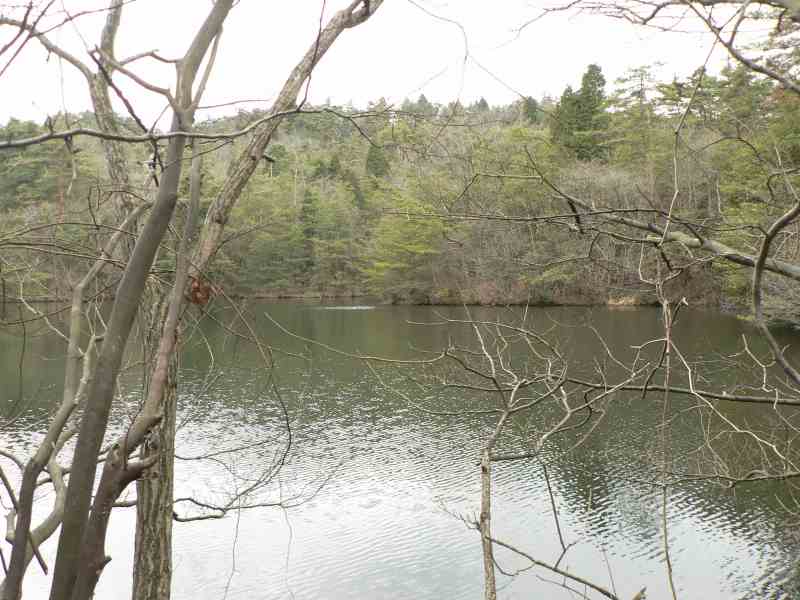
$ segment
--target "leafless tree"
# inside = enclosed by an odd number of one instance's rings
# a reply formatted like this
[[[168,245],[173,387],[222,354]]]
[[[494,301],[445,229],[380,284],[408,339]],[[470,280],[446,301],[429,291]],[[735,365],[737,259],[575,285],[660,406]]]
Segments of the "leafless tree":
[[[447,328],[450,340],[446,348],[431,351],[431,359],[419,361],[376,361],[368,357],[362,358],[388,392],[397,395],[421,413],[458,419],[478,419],[486,423],[485,433],[476,450],[479,460],[481,489],[479,516],[475,519],[460,517],[467,525],[480,533],[483,558],[484,599],[497,599],[497,570],[508,577],[520,574],[503,569],[495,554],[495,547],[501,547],[528,560],[528,568],[541,567],[566,579],[565,587],[574,584],[587,587],[604,597],[618,599],[615,593],[562,567],[561,563],[573,544],[566,542],[560,524],[543,456],[554,440],[569,435],[576,437],[570,451],[589,435],[603,420],[616,393],[644,374],[652,364],[638,355],[627,375],[614,384],[587,391],[583,385],[574,383],[574,367],[551,336],[534,328],[527,310],[501,312],[496,321],[479,320],[467,313],[464,319],[442,318],[438,321],[416,324],[427,327]],[[550,562],[535,558],[529,553],[492,536],[492,464],[538,459],[542,465],[544,482],[550,492],[553,517],[561,549],[560,555]],[[508,439],[507,429],[516,423],[528,432],[521,447]],[[398,371],[405,374],[408,383],[402,387],[390,383]]]
[[[100,44],[88,54],[95,68],[51,42],[41,24],[52,3],[39,7],[32,2],[19,8],[21,18],[1,17],[0,24],[17,32],[0,54],[10,52],[9,65],[24,45],[33,40],[80,71],[88,82],[98,126],[97,130],[52,128],[48,134],[30,139],[5,140],[3,148],[21,147],[60,138],[69,146],[81,134],[102,139],[119,225],[88,272],[74,289],[68,331],[63,335],[69,342],[63,399],[36,454],[25,464],[18,494],[5,477],[6,489],[14,504],[11,558],[3,588],[3,598],[19,598],[26,567],[42,542],[62,524],[50,598],[90,598],[107,560],[103,546],[112,508],[128,485],[157,465],[146,485],[139,486],[137,554],[134,596],[140,599],[169,597],[172,506],[172,464],[174,459],[175,391],[169,379],[190,280],[204,283],[204,274],[219,245],[229,214],[284,115],[298,111],[298,97],[314,68],[342,32],[369,19],[383,2],[352,1],[323,27],[289,77],[266,117],[243,132],[213,136],[218,140],[249,134],[252,140],[231,167],[227,182],[213,204],[196,245],[201,151],[193,150],[189,209],[177,252],[176,270],[162,312],[151,316],[158,331],[148,386],[140,411],[119,439],[102,448],[124,353],[151,274],[152,264],[174,216],[187,141],[197,138],[192,131],[195,115],[212,70],[225,19],[233,7],[233,1],[219,0],[214,4],[183,57],[170,61],[177,69],[174,89],[159,88],[133,72],[131,62],[147,58],[165,60],[152,51],[123,59],[116,59],[114,44],[125,2],[110,0]],[[124,262],[107,324],[101,320],[87,348],[80,347],[85,320],[85,291],[111,259]],[[133,106],[114,83],[114,76],[126,77],[149,92],[163,96],[172,111],[172,124],[165,135],[143,125]],[[129,181],[131,171],[122,146],[126,142],[147,142],[160,171],[152,203],[140,201]],[[38,527],[32,528],[33,497],[43,471],[57,491],[52,514]],[[138,137],[122,133],[109,101],[113,90],[143,131]],[[77,433],[77,441],[66,484],[63,469],[56,461],[59,450]],[[97,463],[102,462],[102,475],[93,496]],[[135,223],[149,210],[149,215],[139,230]],[[163,157],[156,140],[167,142]],[[119,249],[134,238],[127,252]],[[68,15],[61,25],[81,15]]]

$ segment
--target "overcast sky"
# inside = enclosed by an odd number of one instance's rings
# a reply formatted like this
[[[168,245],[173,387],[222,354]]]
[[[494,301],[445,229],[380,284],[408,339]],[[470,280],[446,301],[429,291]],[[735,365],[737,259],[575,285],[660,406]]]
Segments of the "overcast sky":
[[[515,34],[515,29],[539,13],[541,2],[514,0],[387,0],[375,16],[363,25],[342,34],[312,76],[310,101],[365,106],[367,102],[383,97],[393,104],[423,93],[433,102],[447,102],[457,98],[466,103],[483,96],[493,105],[513,101],[518,93],[538,98],[545,94],[558,96],[566,85],[578,86],[582,72],[589,63],[599,63],[610,85],[629,68],[661,61],[661,77],[685,76],[703,63],[712,41],[707,34],[660,33],[599,16],[551,14]],[[218,104],[240,99],[261,100],[241,107],[267,107],[296,61],[312,43],[317,29],[322,0],[240,0],[226,22],[217,65],[203,104]],[[71,112],[90,107],[85,84],[70,65],[48,55],[31,41],[0,80],[0,124],[10,117],[39,120],[66,107]],[[119,58],[153,49],[170,58],[182,54],[210,4],[207,0],[136,0],[126,6],[116,48]],[[86,49],[96,45],[105,15],[87,15],[51,34],[51,39],[88,61]],[[163,100],[119,76],[120,84],[145,119],[154,120],[163,107]],[[160,86],[171,86],[174,79],[172,67],[147,59],[134,63],[137,73]],[[56,0],[54,7],[72,12],[106,6],[107,0]],[[326,16],[346,5],[348,0],[327,0]],[[0,47],[13,36],[12,28],[0,28]],[[456,25],[436,18],[422,9],[462,24],[467,40]],[[10,13],[17,1],[0,2],[0,12]],[[208,117],[236,110],[229,108],[204,113]],[[714,62],[718,68],[724,59],[720,52]],[[8,53],[0,61],[4,66]]]

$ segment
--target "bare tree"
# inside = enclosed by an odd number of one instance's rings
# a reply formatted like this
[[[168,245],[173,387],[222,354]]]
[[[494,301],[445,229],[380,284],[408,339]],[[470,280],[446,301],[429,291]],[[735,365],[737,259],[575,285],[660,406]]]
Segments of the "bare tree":
[[[98,70],[94,72],[77,58],[53,44],[37,26],[42,16],[32,19],[33,3],[27,6],[21,19],[2,18],[0,24],[18,28],[18,37],[26,35],[77,68],[88,80],[99,128],[95,131],[51,132],[40,139],[7,141],[6,148],[61,138],[69,144],[74,137],[85,133],[102,139],[119,212],[131,212],[93,268],[76,289],[72,310],[69,359],[62,405],[38,453],[25,468],[19,499],[15,504],[16,521],[11,561],[3,590],[4,598],[18,598],[26,566],[41,541],[53,533],[52,521],[64,516],[50,598],[85,598],[91,596],[107,558],[103,550],[105,534],[112,507],[126,486],[159,462],[158,478],[141,487],[137,552],[148,560],[136,561],[135,597],[169,597],[169,574],[175,408],[175,392],[168,383],[188,281],[199,280],[219,244],[228,215],[257,164],[282,116],[297,111],[297,97],[312,71],[340,33],[367,20],[382,3],[356,0],[332,18],[292,73],[268,116],[250,129],[255,133],[250,146],[232,166],[229,182],[212,208],[196,258],[190,262],[199,197],[199,151],[194,153],[190,209],[178,255],[175,276],[163,316],[152,373],[142,408],[123,436],[101,452],[122,359],[154,259],[174,213],[187,139],[191,139],[194,116],[211,72],[223,24],[234,3],[220,0],[213,6],[185,55],[176,62],[175,92],[150,85],[126,67],[141,55],[118,61],[114,54],[114,41],[121,22],[123,1],[111,0],[100,46],[90,55]],[[94,334],[92,344],[85,350],[80,349],[83,291],[117,248],[125,232],[150,207],[150,215],[139,233],[128,258],[113,304],[107,328]],[[124,75],[149,91],[163,95],[174,113],[168,134],[157,136],[143,126],[141,137],[122,134],[110,106],[109,87],[117,93],[140,125],[133,108],[113,82],[114,72]],[[120,143],[128,141],[146,141],[154,145],[154,160],[163,165],[152,208],[145,204],[134,207],[130,200],[129,169]],[[29,535],[34,491],[41,471],[48,470],[58,493],[54,517]],[[68,484],[65,490],[54,457],[74,431],[66,426],[77,405],[84,406]],[[160,443],[148,443],[137,461],[129,458],[152,434],[158,428]],[[103,457],[103,473],[92,503],[96,464]],[[168,142],[163,159],[155,144],[159,136]],[[206,65],[198,84],[194,86],[205,58]],[[231,139],[221,134],[215,139]]]
[[[495,548],[500,547],[526,559],[531,567],[543,568],[573,584],[584,585],[602,596],[616,600],[618,595],[560,566],[573,544],[565,541],[551,488],[544,456],[554,440],[571,434],[577,440],[569,446],[569,451],[580,445],[603,420],[615,395],[625,386],[633,382],[651,367],[651,363],[638,354],[626,378],[585,394],[585,387],[572,383],[574,367],[552,339],[532,326],[528,309],[520,309],[516,315],[513,311],[501,312],[496,322],[473,318],[468,311],[465,319],[446,318],[418,325],[448,329],[450,340],[449,345],[423,361],[377,361],[369,357],[362,357],[385,389],[403,399],[414,409],[426,414],[459,419],[479,419],[486,422],[485,433],[477,449],[480,473],[480,508],[477,518],[459,517],[480,534],[483,562],[485,600],[497,599],[497,571],[512,578],[520,573],[505,570],[496,556]],[[551,562],[541,560],[505,541],[497,539],[491,531],[493,464],[536,459],[541,463],[544,483],[549,491],[553,518],[561,549],[560,555]],[[516,423],[530,432],[521,448],[508,440],[507,430]],[[385,369],[393,373],[404,372],[411,384],[408,392],[391,383],[380,371]]]

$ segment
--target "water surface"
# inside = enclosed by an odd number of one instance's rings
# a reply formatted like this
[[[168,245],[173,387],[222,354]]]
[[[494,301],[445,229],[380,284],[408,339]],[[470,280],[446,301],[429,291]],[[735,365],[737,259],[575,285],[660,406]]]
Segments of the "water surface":
[[[294,441],[284,467],[268,486],[246,497],[242,502],[283,504],[227,514],[226,518],[175,524],[175,599],[267,598],[340,599],[349,598],[462,599],[482,597],[480,537],[466,526],[478,513],[479,491],[478,452],[493,419],[479,416],[438,416],[415,409],[420,389],[392,369],[379,368],[380,382],[366,364],[283,334],[263,313],[297,334],[351,353],[399,358],[421,357],[424,350],[436,352],[453,340],[468,343],[468,333],[432,323],[444,316],[464,318],[464,310],[453,308],[252,303],[247,308],[263,341],[275,349],[276,370],[269,373],[255,347],[230,332],[245,332],[232,310],[216,310],[189,333],[182,359],[176,496],[220,504],[255,482],[281,459],[286,437],[277,390],[288,411]],[[630,598],[644,586],[650,599],[669,598],[661,532],[662,489],[645,483],[657,474],[663,418],[661,400],[619,394],[604,421],[578,449],[562,457],[565,441],[546,445],[541,460],[498,464],[495,472],[494,535],[540,559],[553,562],[561,553],[541,464],[546,462],[565,542],[573,544],[560,566]],[[800,542],[783,506],[793,502],[785,483],[741,486],[734,493],[705,482],[688,482],[668,488],[669,543],[679,598],[790,598],[800,593],[795,574]],[[22,357],[19,331],[2,339],[0,365],[5,403],[28,406],[26,416],[2,433],[4,446],[23,452],[41,429],[42,419],[59,396],[63,349],[55,337],[31,325]],[[583,325],[590,321],[612,350],[630,360],[633,346],[662,335],[658,310],[557,309],[533,310],[532,321],[555,338],[575,369],[589,375],[600,364],[614,372],[595,334]],[[730,387],[751,377],[718,360],[741,349],[741,334],[754,334],[735,318],[688,310],[682,314],[674,334],[686,356],[706,356],[705,386]],[[114,558],[101,579],[98,598],[128,598],[134,512],[123,508],[113,516],[107,551]],[[547,571],[532,569],[512,578],[499,575],[502,598],[572,598]],[[702,426],[684,399],[675,397],[668,432],[671,451],[684,458],[697,445]],[[123,383],[125,402],[117,408],[117,427],[124,426],[136,409],[139,375],[133,368]],[[538,426],[535,416],[506,430],[501,446],[522,448]],[[479,407],[486,401],[474,394],[456,392],[441,398],[442,406]],[[724,409],[733,417],[757,424],[764,420],[763,408],[731,405]],[[27,598],[45,597],[46,582],[32,565],[27,583]],[[525,566],[525,561],[499,549],[498,561],[509,572]],[[501,310],[474,309],[473,318],[495,319]],[[183,516],[206,514],[182,502],[175,510]],[[675,465],[687,470],[703,466],[681,459]],[[725,447],[730,461],[748,460]],[[45,547],[52,556],[54,540]]]

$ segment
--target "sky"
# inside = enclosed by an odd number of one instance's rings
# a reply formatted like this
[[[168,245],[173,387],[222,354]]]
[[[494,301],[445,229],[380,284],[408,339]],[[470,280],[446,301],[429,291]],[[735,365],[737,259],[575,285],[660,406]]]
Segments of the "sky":
[[[414,99],[423,93],[430,101],[444,103],[457,99],[466,104],[484,96],[491,105],[507,104],[522,95],[540,98],[546,94],[558,97],[566,85],[578,86],[587,64],[598,63],[610,85],[630,68],[661,62],[657,72],[664,79],[687,75],[704,63],[713,40],[694,23],[694,33],[670,33],[650,30],[605,17],[583,14],[552,13],[517,32],[518,27],[540,13],[542,3],[523,0],[387,0],[369,22],[343,33],[314,72],[310,87],[310,102],[360,106],[382,98],[397,106],[407,97]],[[217,63],[202,104],[215,105],[246,99],[256,101],[202,111],[198,119],[234,113],[239,109],[268,108],[294,64],[314,41],[323,4],[327,18],[349,1],[343,0],[239,0],[226,22]],[[29,42],[0,79],[0,124],[12,118],[40,120],[65,108],[73,113],[91,107],[85,82],[72,66],[46,54],[35,42]],[[155,49],[168,58],[182,55],[210,6],[210,0],[133,0],[125,6],[117,44],[118,59]],[[104,19],[102,12],[83,16],[51,33],[50,39],[91,64],[87,51],[96,45]],[[118,83],[148,125],[164,110],[164,99],[117,74]],[[173,87],[174,67],[143,58],[130,67],[143,78],[162,87]],[[75,12],[106,7],[109,0],[55,0],[52,10]],[[0,1],[0,14],[12,15],[20,0]],[[14,29],[0,26],[0,48],[11,39]],[[716,51],[711,68],[723,65],[724,53]],[[1,70],[10,53],[0,58]]]

